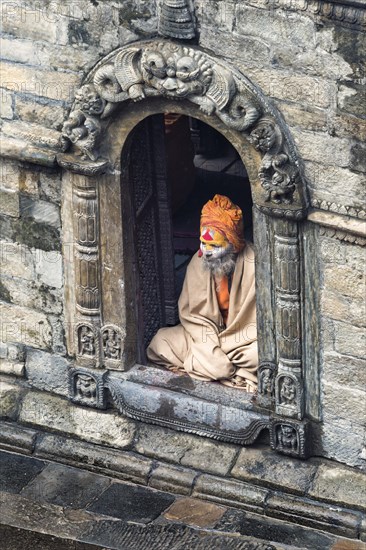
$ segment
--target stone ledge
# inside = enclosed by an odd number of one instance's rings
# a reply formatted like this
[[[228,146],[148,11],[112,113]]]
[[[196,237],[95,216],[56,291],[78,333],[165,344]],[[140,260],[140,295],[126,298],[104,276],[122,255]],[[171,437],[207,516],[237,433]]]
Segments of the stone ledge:
[[[338,535],[355,538],[359,537],[361,527],[362,513],[357,509],[357,500],[344,507],[339,506],[339,493],[335,494],[331,486],[328,498],[329,503],[321,502],[316,496],[310,497],[295,496],[281,491],[279,486],[278,490],[258,486],[258,481],[254,479],[252,483],[245,483],[241,481],[201,473],[194,469],[186,468],[161,462],[154,466],[154,461],[130,451],[118,450],[48,433],[37,432],[14,423],[4,422],[0,434],[0,446],[8,450],[15,450],[24,454],[32,454],[37,458],[51,460],[82,468],[119,479],[129,481],[178,494],[191,496],[220,504],[279,519],[298,525],[303,525]],[[330,461],[316,459],[320,473],[335,467]],[[323,487],[321,499],[326,500],[327,487]],[[338,466],[341,471],[351,469]]]
[[[265,514],[271,517],[322,530],[344,536],[353,538],[357,538],[359,534],[362,517],[360,513],[343,508],[338,505],[332,507],[323,503],[306,499],[278,493],[273,493],[267,500],[266,505]]]
[[[28,428],[24,428],[12,422],[1,422],[0,441],[0,448],[7,450],[11,450],[25,454],[32,454],[34,450],[37,435],[36,431]]]
[[[131,481],[141,484],[146,485],[152,468],[153,462],[146,458],[138,456],[132,453],[124,453],[107,447],[86,443],[55,435],[46,434],[41,436],[34,453],[38,458],[46,458],[75,466],[86,468],[86,469],[124,480]]]

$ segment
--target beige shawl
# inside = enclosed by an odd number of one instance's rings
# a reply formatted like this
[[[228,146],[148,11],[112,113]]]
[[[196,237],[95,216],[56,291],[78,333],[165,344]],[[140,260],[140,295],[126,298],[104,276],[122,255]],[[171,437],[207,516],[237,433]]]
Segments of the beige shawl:
[[[216,295],[215,282],[209,271],[205,270],[203,266],[203,259],[196,253],[188,267],[182,292],[178,303],[181,323],[185,331],[188,342],[188,353],[184,361],[184,368],[191,376],[203,379],[214,379],[223,381],[237,377],[243,378],[255,385],[257,380],[256,322],[254,254],[253,249],[247,244],[243,251],[238,254],[230,294],[229,310],[226,329],[224,326]]]

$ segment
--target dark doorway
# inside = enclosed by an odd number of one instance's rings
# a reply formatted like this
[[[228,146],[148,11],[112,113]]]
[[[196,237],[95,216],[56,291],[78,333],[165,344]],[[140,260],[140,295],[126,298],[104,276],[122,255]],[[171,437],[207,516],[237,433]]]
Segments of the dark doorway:
[[[246,240],[252,241],[252,201],[249,180],[244,166],[236,150],[224,136],[205,123],[187,116],[169,113],[164,115],[153,115],[140,122],[131,134],[128,161],[128,182],[130,189],[135,256],[136,307],[139,350],[137,361],[146,363],[145,350],[151,339],[160,327],[174,325],[179,322],[177,303],[181,290],[187,266],[192,256],[199,249],[199,226],[202,206],[217,193],[226,195],[243,209]]]

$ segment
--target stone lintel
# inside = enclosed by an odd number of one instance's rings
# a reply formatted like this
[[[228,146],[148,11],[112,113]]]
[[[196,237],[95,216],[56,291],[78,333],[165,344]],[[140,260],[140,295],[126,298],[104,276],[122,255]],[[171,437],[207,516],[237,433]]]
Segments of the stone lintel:
[[[332,229],[352,234],[362,238],[366,238],[366,221],[359,220],[342,214],[322,211],[323,210],[314,209],[309,212],[308,220],[319,225]]]

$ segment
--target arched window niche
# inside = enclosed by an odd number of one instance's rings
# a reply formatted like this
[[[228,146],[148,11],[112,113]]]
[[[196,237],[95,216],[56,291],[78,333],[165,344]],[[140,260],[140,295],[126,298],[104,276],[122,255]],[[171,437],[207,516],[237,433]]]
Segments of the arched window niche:
[[[300,163],[284,122],[273,106],[244,75],[196,47],[184,47],[165,40],[130,44],[109,55],[93,69],[76,95],[74,106],[63,128],[64,152],[58,156],[58,164],[64,168],[63,213],[66,291],[65,311],[68,323],[68,353],[76,359],[70,371],[70,399],[83,405],[99,408],[114,406],[123,414],[135,419],[242,445],[251,445],[267,429],[272,448],[282,453],[304,458],[310,454],[309,431],[319,418],[317,361],[307,331],[314,305],[310,294],[305,296],[304,287],[306,280],[302,224],[307,212],[307,194]],[[159,143],[163,137],[158,121],[166,113],[186,116],[206,124],[224,136],[237,152],[247,172],[253,204],[253,236],[256,255],[257,324],[259,352],[258,395],[253,395],[217,384],[200,382],[146,365],[141,350],[141,318],[138,305],[140,267],[136,252],[136,199],[132,191],[139,185],[139,210],[153,197],[163,213],[147,231],[170,233],[171,229],[167,198],[164,194],[165,164]],[[144,266],[147,285],[156,288],[158,275],[149,264]],[[154,172],[155,187],[150,187],[147,159]],[[151,244],[142,235],[139,253],[144,257],[143,249]],[[176,301],[167,305],[173,318]],[[164,273],[173,267],[170,258]]]

